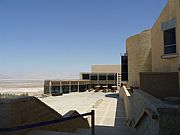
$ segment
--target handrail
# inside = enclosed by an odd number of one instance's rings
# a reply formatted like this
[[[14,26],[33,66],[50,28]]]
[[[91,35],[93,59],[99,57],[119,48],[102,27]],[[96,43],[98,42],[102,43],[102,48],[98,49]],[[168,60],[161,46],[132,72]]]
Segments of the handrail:
[[[32,124],[22,125],[14,127],[8,128],[0,128],[0,133],[3,132],[10,132],[22,130],[32,128],[39,127],[43,126],[57,123],[66,121],[74,119],[85,116],[90,115],[91,115],[91,135],[95,135],[95,127],[94,129],[95,125],[95,116],[94,118],[95,114],[95,111],[93,110],[91,110],[91,112],[78,115],[69,117],[55,119],[53,120],[45,121]]]
[[[141,120],[142,120],[145,115],[147,115],[152,119],[158,119],[158,115],[153,111],[149,108],[145,108],[141,114],[140,117],[134,125],[133,127],[136,128],[139,124]]]

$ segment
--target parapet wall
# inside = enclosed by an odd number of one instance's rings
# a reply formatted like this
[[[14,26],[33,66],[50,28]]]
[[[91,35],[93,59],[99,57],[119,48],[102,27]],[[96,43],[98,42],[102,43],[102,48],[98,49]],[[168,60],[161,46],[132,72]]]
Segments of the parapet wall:
[[[125,86],[122,86],[120,92],[120,98],[124,100],[125,112],[126,110],[127,124],[133,127],[137,130],[136,131],[135,135],[171,135],[171,134],[175,135],[179,135],[180,129],[180,111],[179,113],[180,108],[180,104],[170,104],[157,98],[152,96],[145,92],[141,90],[135,90],[131,93],[127,90]],[[157,115],[157,119],[155,119],[146,114],[142,116],[143,112],[147,109],[148,109],[152,112]],[[135,126],[137,123],[138,122],[138,126]]]
[[[62,118],[63,116],[42,102],[38,99],[34,97],[19,97],[21,98],[7,99],[0,99],[0,128],[8,128],[30,124],[47,121],[52,120],[59,118]],[[89,126],[88,121],[82,117],[83,118],[77,118],[77,119],[65,122],[54,124],[49,125],[25,130],[22,130],[18,132],[14,132],[5,134],[3,135],[23,135],[32,130],[37,129],[53,131],[73,132],[78,128],[88,128]],[[75,111],[71,112],[71,116],[79,114]]]
[[[121,87],[119,95],[121,98],[122,100],[123,98],[125,110],[127,121],[130,125],[130,122],[133,118],[133,103],[132,105],[133,101],[133,98],[129,91],[127,90],[125,86]]]
[[[140,75],[140,89],[141,89],[146,92],[158,98],[175,97],[180,97],[179,85],[178,72],[141,72]]]

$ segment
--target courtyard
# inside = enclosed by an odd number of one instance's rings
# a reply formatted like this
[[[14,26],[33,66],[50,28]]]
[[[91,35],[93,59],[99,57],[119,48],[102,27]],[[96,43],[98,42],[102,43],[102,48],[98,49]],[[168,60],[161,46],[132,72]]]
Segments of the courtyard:
[[[75,110],[79,112],[80,114],[84,113],[89,112],[93,109],[95,110],[95,125],[112,126],[112,127],[119,126],[123,127],[126,126],[125,121],[125,114],[123,102],[119,98],[118,93],[113,93],[93,92],[93,91],[91,92],[75,93],[65,94],[62,96],[54,96],[44,98],[40,98],[40,100],[48,105],[62,115],[66,114],[67,112],[71,110]]]

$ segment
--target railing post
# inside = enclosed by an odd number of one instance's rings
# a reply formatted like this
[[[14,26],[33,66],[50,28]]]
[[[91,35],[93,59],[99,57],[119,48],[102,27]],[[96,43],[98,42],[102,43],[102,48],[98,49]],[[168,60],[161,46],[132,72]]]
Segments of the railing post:
[[[93,110],[91,110],[92,115],[91,116],[91,135],[95,135],[95,111]]]

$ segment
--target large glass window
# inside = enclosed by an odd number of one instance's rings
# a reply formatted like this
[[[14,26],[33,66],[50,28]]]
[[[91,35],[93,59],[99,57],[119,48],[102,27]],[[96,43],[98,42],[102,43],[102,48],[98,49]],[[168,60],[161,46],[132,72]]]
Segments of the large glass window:
[[[91,80],[97,80],[97,74],[91,74]]]
[[[115,79],[114,76],[115,78],[114,74],[108,74],[108,80],[115,80]]]
[[[89,74],[82,74],[82,79],[89,80]]]
[[[106,80],[106,74],[99,74],[99,80]]]
[[[176,29],[174,28],[166,30],[164,32],[164,54],[169,54],[176,53]]]
[[[121,80],[124,81],[128,81],[128,56],[121,56]]]

